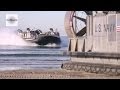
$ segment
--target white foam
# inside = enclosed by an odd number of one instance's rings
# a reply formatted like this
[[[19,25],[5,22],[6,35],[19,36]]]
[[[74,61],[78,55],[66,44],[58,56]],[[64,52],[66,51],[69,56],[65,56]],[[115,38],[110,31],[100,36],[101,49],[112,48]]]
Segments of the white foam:
[[[44,46],[48,47],[59,47],[61,46],[54,43],[52,44],[48,44]]]
[[[7,28],[3,28],[1,29],[0,30],[0,45],[10,45],[23,46],[37,46],[37,44],[33,43],[29,43],[25,41],[18,35],[17,34],[15,30],[12,30]]]
[[[23,68],[19,67],[0,67],[0,71],[11,70],[19,70]]]

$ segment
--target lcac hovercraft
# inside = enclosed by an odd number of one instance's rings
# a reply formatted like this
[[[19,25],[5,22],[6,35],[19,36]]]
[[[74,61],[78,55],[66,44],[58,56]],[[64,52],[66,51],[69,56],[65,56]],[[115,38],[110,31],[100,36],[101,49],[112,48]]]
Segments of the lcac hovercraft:
[[[118,11],[67,11],[65,17],[65,29],[67,34],[69,38],[69,42],[68,53],[70,55],[71,59],[71,61],[67,63],[64,63],[62,66],[63,69],[72,70],[84,71],[88,72],[97,73],[102,73],[119,75],[120,73],[120,12]]]
[[[39,29],[37,30],[30,30],[30,28],[27,28],[27,31],[23,31],[19,29],[18,32],[19,36],[22,38],[24,38],[22,39],[28,42],[35,43],[39,45],[43,45],[52,44],[60,45],[61,41],[59,32],[58,31],[54,31],[53,28],[50,28],[50,31],[44,33],[40,30]]]

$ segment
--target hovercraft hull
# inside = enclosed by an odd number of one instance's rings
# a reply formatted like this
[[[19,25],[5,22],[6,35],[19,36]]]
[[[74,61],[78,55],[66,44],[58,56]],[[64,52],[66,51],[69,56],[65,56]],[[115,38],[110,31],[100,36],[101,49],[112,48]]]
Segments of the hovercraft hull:
[[[60,37],[52,35],[39,35],[39,36],[33,39],[29,39],[25,38],[26,41],[38,44],[39,45],[44,45],[51,44],[55,44],[59,45],[61,42],[61,41]]]

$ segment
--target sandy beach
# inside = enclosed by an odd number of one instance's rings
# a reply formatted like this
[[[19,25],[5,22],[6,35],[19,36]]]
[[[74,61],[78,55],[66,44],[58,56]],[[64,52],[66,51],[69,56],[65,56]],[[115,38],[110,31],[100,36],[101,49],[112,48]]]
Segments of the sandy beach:
[[[4,71],[0,71],[0,79],[120,79],[120,76],[113,76],[102,74],[89,73],[77,71],[72,71],[64,70],[58,69],[60,70],[20,70]]]

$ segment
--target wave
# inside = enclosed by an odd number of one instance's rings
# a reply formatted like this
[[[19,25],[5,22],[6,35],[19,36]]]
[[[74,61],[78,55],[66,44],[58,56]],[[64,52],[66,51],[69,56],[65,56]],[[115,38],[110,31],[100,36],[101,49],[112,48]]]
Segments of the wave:
[[[30,57],[43,56],[69,56],[69,54],[65,53],[61,54],[0,54],[0,56],[8,56],[21,57],[27,56],[29,57],[32,56]]]
[[[3,66],[5,67],[0,67],[0,71],[11,70],[19,70],[23,68],[19,67],[9,67]]]

